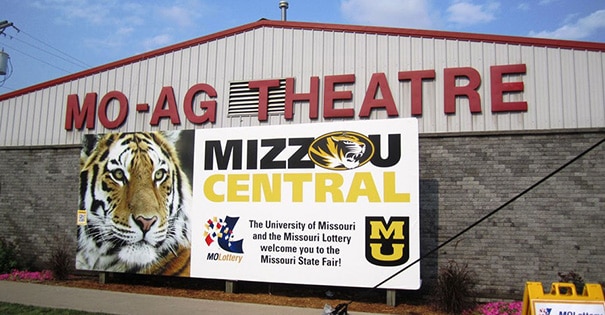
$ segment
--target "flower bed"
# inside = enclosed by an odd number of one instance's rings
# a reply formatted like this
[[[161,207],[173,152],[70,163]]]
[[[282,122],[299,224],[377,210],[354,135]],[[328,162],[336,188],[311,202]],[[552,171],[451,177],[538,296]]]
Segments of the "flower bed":
[[[21,281],[29,281],[40,282],[54,279],[52,273],[50,270],[45,270],[37,272],[23,271],[18,270],[14,270],[10,273],[6,274],[0,274],[0,280]]]
[[[516,302],[494,302],[483,304],[470,311],[465,311],[462,315],[520,315],[522,311],[522,302],[518,301]]]

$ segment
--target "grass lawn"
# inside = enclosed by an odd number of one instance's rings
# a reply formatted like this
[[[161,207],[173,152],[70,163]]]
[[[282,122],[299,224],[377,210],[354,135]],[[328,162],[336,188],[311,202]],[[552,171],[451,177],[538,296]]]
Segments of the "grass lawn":
[[[89,312],[72,310],[64,309],[57,309],[42,307],[31,306],[11,303],[0,302],[0,314],[39,315],[37,314],[54,315],[88,315],[93,314],[102,315],[105,313],[93,313]]]

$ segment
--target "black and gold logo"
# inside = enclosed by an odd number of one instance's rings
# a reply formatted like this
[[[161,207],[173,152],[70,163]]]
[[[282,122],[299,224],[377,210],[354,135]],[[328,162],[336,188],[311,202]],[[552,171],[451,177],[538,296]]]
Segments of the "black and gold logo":
[[[366,258],[371,264],[382,266],[397,266],[406,263],[409,259],[409,217],[391,217],[387,223],[383,217],[366,217]]]
[[[338,131],[325,134],[315,139],[311,144],[308,151],[308,155],[314,164],[326,169],[333,170],[346,170],[358,168],[370,161],[374,154],[374,146],[371,140],[366,136],[356,132],[348,131]]]

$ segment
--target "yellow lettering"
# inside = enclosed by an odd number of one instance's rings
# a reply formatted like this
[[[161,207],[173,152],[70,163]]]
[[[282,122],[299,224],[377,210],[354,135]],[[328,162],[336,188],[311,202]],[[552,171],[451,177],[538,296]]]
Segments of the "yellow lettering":
[[[383,261],[396,261],[402,258],[404,254],[403,251],[405,244],[391,244],[392,250],[392,254],[388,255],[384,255],[381,249],[383,245],[378,243],[369,244],[371,249],[371,253],[372,257],[378,260]],[[391,250],[388,251],[391,252]]]
[[[214,190],[214,187],[217,182],[224,182],[225,178],[225,176],[220,174],[216,174],[208,177],[204,183],[204,193],[207,199],[212,202],[224,202],[224,195],[216,194]]]
[[[410,193],[396,193],[396,180],[394,172],[385,172],[383,175],[384,199],[385,202],[410,202]]]
[[[371,228],[370,239],[392,239],[390,238],[402,240],[404,239],[403,228],[405,222],[401,221],[396,221],[392,222],[386,227],[383,222],[377,221],[370,221]]]
[[[280,174],[273,174],[272,180],[273,185],[269,180],[268,174],[253,174],[252,179],[252,202],[261,202],[261,196],[264,196],[265,201],[270,202],[281,202],[281,178]]]
[[[327,202],[327,194],[332,194],[332,202],[343,202],[344,200],[342,192],[340,188],[343,184],[344,180],[341,174],[333,173],[316,173],[315,192],[315,202]]]
[[[312,174],[310,173],[296,174],[288,173],[284,175],[283,181],[292,183],[292,202],[303,202],[303,182],[312,182]]]
[[[249,181],[249,174],[230,174],[227,178],[227,200],[230,202],[249,202],[249,195],[243,194],[239,194],[240,192],[244,193],[249,191],[249,186],[247,183],[241,184],[239,183]]]
[[[380,202],[381,200],[371,173],[367,172],[362,172],[358,173],[355,173],[349,192],[347,196],[346,202],[356,202],[361,195],[367,197],[369,202]]]

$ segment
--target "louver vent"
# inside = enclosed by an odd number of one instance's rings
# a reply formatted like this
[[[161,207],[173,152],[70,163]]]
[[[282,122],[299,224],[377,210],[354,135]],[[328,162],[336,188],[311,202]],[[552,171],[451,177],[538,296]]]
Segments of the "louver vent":
[[[230,82],[229,95],[229,101],[228,116],[237,116],[256,115],[258,114],[259,94],[259,89],[251,89],[248,87],[249,83],[248,81],[240,81],[236,82]],[[285,106],[285,79],[279,79],[280,85],[279,87],[269,89],[268,113],[283,113]]]

